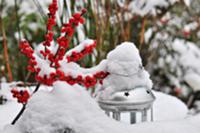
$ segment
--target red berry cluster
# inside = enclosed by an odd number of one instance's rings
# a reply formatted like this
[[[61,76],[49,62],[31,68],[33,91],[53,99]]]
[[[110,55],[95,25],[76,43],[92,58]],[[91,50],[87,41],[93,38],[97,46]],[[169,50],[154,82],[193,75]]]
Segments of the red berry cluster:
[[[46,59],[48,55],[52,57],[53,56],[54,56],[51,52],[47,47],[48,46],[50,46],[52,41],[53,41],[53,35],[54,37],[53,28],[56,24],[56,12],[58,9],[57,0],[52,0],[52,3],[50,4],[48,9],[49,9],[47,24],[47,32],[45,36],[45,42],[44,40],[43,44],[45,47],[45,49],[40,51],[40,52],[43,56]]]
[[[38,75],[37,73],[36,78],[36,80],[39,82],[50,86],[51,85],[56,81],[59,80],[64,81],[70,84],[71,85],[77,84],[81,84],[85,86],[87,88],[95,86],[97,82],[97,79],[99,79],[101,84],[102,84],[102,80],[108,76],[110,74],[107,72],[101,71],[94,73],[96,74],[90,75],[85,76],[79,75],[76,77],[75,78],[70,75],[68,75],[66,76],[64,72],[58,69],[57,69],[55,73],[53,72],[51,72],[49,76],[45,75],[43,77]]]
[[[96,85],[97,81],[97,79],[103,79],[107,77],[109,73],[101,71],[96,73],[92,75],[88,75],[84,77],[81,75],[79,75],[75,78],[74,78],[70,75],[65,76],[64,72],[60,71],[62,70],[58,70],[56,71],[57,75],[57,78],[58,76],[59,80],[64,81],[70,84],[71,85],[73,85],[77,83],[80,84],[84,85],[87,88],[92,87]]]
[[[61,33],[65,33],[66,35],[67,36],[72,37],[74,33],[75,29],[74,31],[74,27],[80,25],[78,24],[83,24],[84,22],[84,18],[82,16],[86,13],[86,9],[84,9],[80,12],[82,13],[76,13],[72,15],[72,18],[70,18],[69,22],[65,24],[63,24],[63,26],[61,30]]]
[[[43,76],[39,76],[39,74],[36,75],[35,78],[37,81],[43,84],[45,84],[49,86],[51,86],[53,83],[54,82],[57,80],[57,75],[56,74],[52,72],[49,76],[45,75]]]
[[[32,72],[36,72],[35,67],[37,64],[37,63],[34,56],[33,55],[34,51],[33,50],[30,46],[28,42],[24,40],[25,41],[21,41],[19,47],[20,47],[21,53],[22,53],[28,57],[29,59],[28,65],[29,64],[27,67],[28,70]]]
[[[72,55],[69,55],[66,57],[68,62],[73,62],[71,61],[75,62],[79,60],[85,56],[86,55],[92,53],[93,50],[96,46],[96,42],[95,40],[93,44],[90,44],[84,48],[81,52],[72,51],[71,54]]]
[[[22,42],[21,40],[19,47],[21,51],[21,53],[22,53],[28,57],[29,58],[34,59],[33,55],[34,51],[31,47],[29,43],[25,40],[23,40]]]
[[[86,88],[93,87],[95,84],[96,86],[97,80],[94,76],[86,76],[83,81],[83,84]]]
[[[55,17],[56,13],[56,12],[58,9],[57,0],[53,0],[51,4],[50,3],[48,10],[49,8],[49,15],[48,13],[49,16],[47,24],[47,29],[51,31],[53,26],[57,25],[56,24],[56,20],[55,22],[56,16]]]
[[[20,90],[20,91],[16,89],[12,89],[11,92],[14,98],[17,98],[18,102],[24,104],[28,103],[27,102],[30,97],[30,95],[28,91],[26,90]]]
[[[191,34],[191,32],[186,30],[183,30],[182,33],[185,38],[189,38]]]
[[[101,72],[97,72],[94,76],[95,78],[100,79],[99,82],[101,84],[103,84],[103,79],[107,77],[109,74],[109,72],[99,71]]]
[[[47,24],[47,32],[45,36],[45,42],[44,40],[43,44],[45,48],[45,49],[40,51],[40,53],[46,60],[47,56],[49,60],[53,62],[54,61],[53,59],[54,55],[47,47],[47,46],[51,46],[51,41],[52,43],[54,34],[53,32],[53,28],[56,24],[56,12],[58,9],[57,0],[52,0],[52,3],[50,4],[48,9],[49,9]]]
[[[54,62],[56,67],[59,67],[59,63],[58,62],[63,59],[63,57],[65,54],[67,48],[69,47],[70,39],[73,35],[75,30],[75,26],[76,28],[79,24],[83,24],[84,22],[84,18],[82,17],[86,12],[86,10],[84,9],[80,12],[82,13],[74,13],[76,14],[72,15],[72,18],[70,18],[69,22],[62,25],[64,26],[61,28],[61,33],[65,34],[63,35],[65,36],[59,36],[61,37],[57,38],[57,43],[59,46],[59,48],[57,52],[57,56],[55,57]]]
[[[47,24],[47,34],[45,36],[45,41],[43,43],[44,46],[49,46],[51,45],[51,41],[53,40],[54,33],[52,32],[53,28],[54,25],[55,27],[56,23],[56,12],[58,9],[57,0],[53,0],[51,4],[50,4],[48,9],[49,9]]]
[[[99,72],[98,72],[95,74],[94,75],[95,78],[102,79],[106,78],[109,74],[108,72],[101,71]]]

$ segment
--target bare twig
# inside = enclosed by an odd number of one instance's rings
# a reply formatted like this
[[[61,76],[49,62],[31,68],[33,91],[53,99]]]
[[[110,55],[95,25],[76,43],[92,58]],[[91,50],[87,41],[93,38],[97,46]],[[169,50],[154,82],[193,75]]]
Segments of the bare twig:
[[[9,62],[9,55],[7,45],[7,39],[5,31],[3,22],[2,18],[3,4],[4,1],[2,0],[1,3],[1,11],[0,20],[0,24],[1,28],[0,28],[2,33],[3,41],[4,56],[5,57],[7,72],[8,70],[8,78],[9,82],[13,81],[13,77],[11,69]]]
[[[144,36],[146,23],[146,16],[144,16],[142,20],[141,32],[140,33],[140,38],[139,42],[140,42],[139,50],[143,49],[142,48],[142,46],[144,42]]]
[[[8,72],[8,76],[9,82],[13,81],[13,77],[10,65],[9,60],[9,55],[7,45],[7,41],[6,34],[4,29],[2,19],[1,21],[2,31],[3,41],[4,55],[6,63],[6,67]]]
[[[14,125],[16,122],[20,117],[23,113],[26,108],[26,104],[23,104],[22,108],[15,118],[12,122],[11,124]]]

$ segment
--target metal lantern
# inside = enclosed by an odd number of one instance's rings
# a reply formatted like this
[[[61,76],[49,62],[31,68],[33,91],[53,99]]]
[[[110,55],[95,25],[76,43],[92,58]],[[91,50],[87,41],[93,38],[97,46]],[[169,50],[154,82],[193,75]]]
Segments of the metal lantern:
[[[111,95],[107,98],[106,99],[99,96],[98,101],[99,105],[105,112],[109,117],[112,112],[112,117],[117,120],[120,121],[120,117],[121,113],[125,113],[126,112],[130,113],[130,123],[132,124],[137,122],[137,121],[136,117],[137,113],[141,113],[141,121],[147,121],[147,113],[149,110],[151,115],[150,117],[152,122],[153,120],[153,108],[152,106],[155,99],[155,97],[151,90],[150,90],[145,87],[137,87],[131,90],[116,92]]]

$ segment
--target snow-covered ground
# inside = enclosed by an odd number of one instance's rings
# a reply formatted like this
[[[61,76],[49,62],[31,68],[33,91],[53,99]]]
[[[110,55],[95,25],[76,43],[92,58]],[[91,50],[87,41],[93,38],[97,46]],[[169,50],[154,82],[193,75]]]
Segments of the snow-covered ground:
[[[14,118],[20,110],[22,106],[15,101],[8,101],[6,104],[2,105],[0,105],[0,130],[6,125],[11,123]]]
[[[150,129],[156,133],[190,133],[197,133],[200,129],[197,122],[200,122],[200,116],[191,117],[186,119],[188,111],[186,107],[181,101],[174,97],[158,92],[154,92],[157,98],[157,99],[154,105],[154,117],[156,122],[150,123],[137,124],[133,126],[115,121],[107,117],[104,113],[98,106],[97,102],[91,98],[88,92],[83,88],[77,85],[71,86],[63,82],[56,82],[54,85],[54,90],[50,91],[41,91],[32,97],[24,114],[18,122],[15,127],[9,126],[2,133],[17,133],[18,129],[20,133],[27,131],[31,131],[33,133],[47,133],[56,132],[56,130],[64,128],[71,128],[77,132],[86,133],[103,133],[108,132],[113,133],[128,132],[135,131],[143,133],[148,133]],[[13,118],[19,110],[19,105],[15,102],[8,102],[8,103],[0,107],[0,118],[5,118],[1,124],[1,128],[12,121]],[[182,127],[182,132],[180,127]]]

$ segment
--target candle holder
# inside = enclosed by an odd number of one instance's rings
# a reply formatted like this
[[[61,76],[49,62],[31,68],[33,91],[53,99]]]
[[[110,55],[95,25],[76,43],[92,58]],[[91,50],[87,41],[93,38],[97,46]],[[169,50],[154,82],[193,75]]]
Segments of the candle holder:
[[[141,113],[141,121],[143,122],[149,120],[147,119],[148,115],[148,111],[150,111],[150,117],[152,122],[153,120],[153,103],[155,100],[156,99],[154,95],[151,90],[146,88],[147,87],[140,86],[130,90],[116,92],[112,94],[107,98],[103,98],[102,93],[100,93],[100,95],[97,100],[99,104],[99,105],[105,112],[109,117],[111,113],[113,118],[118,121],[122,120],[121,119],[121,113],[130,113],[130,123],[133,124],[137,122],[136,114]]]

